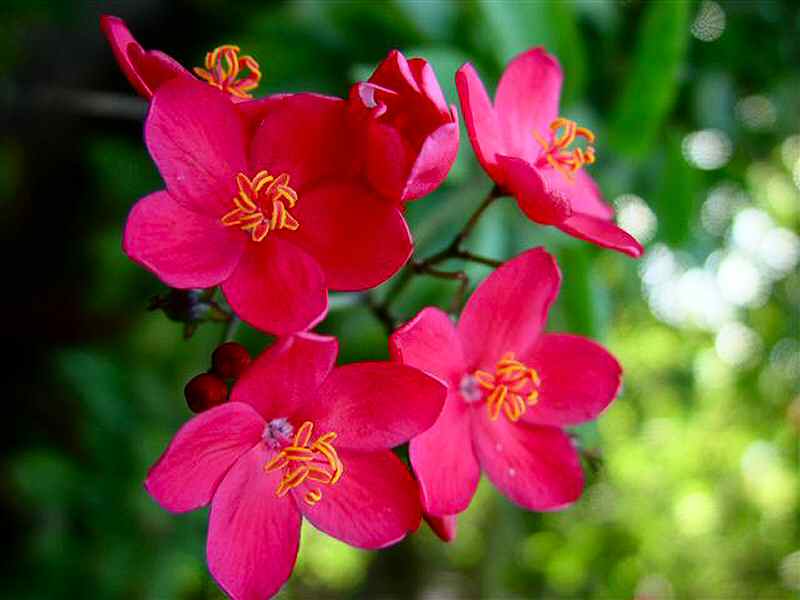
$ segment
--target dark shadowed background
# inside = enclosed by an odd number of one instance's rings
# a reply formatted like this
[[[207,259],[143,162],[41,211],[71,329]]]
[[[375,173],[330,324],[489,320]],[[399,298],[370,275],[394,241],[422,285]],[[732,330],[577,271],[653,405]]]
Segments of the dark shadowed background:
[[[0,309],[4,326],[5,416],[0,423],[1,597],[26,598],[220,599],[204,565],[205,513],[172,517],[152,503],[141,485],[146,470],[189,414],[181,394],[185,381],[206,368],[222,326],[206,324],[187,342],[179,325],[146,308],[150,297],[165,290],[154,277],[127,260],[120,250],[122,226],[133,201],[162,185],[140,138],[145,107],[120,74],[97,26],[103,11],[123,17],[145,47],[163,49],[188,66],[200,65],[207,49],[234,42],[260,61],[264,75],[259,94],[306,90],[342,95],[393,48],[430,59],[449,98],[455,103],[453,73],[469,59],[492,88],[509,57],[540,43],[559,56],[567,75],[563,111],[597,133],[598,164],[590,169],[618,211],[618,221],[647,245],[647,254],[638,262],[532,225],[508,199],[493,206],[472,240],[473,250],[501,259],[541,243],[558,255],[565,283],[549,326],[597,337],[618,355],[626,370],[623,394],[598,423],[579,430],[582,444],[600,458],[581,502],[558,514],[520,512],[485,483],[460,523],[459,539],[444,546],[425,528],[392,550],[362,553],[305,528],[297,570],[281,596],[295,598],[740,598],[797,598],[800,591],[800,496],[797,435],[800,428],[800,238],[800,6],[791,0],[754,2],[526,1],[256,2],[215,0],[90,2],[5,0],[0,9],[0,200],[5,283]],[[462,150],[448,182],[431,197],[408,207],[420,257],[445,245],[489,188],[462,130]],[[331,314],[320,329],[341,336],[343,361],[387,356],[385,333],[356,295],[333,295]],[[404,319],[426,304],[448,305],[453,286],[421,277],[395,305]],[[255,352],[266,346],[266,338],[243,328],[237,337]]]

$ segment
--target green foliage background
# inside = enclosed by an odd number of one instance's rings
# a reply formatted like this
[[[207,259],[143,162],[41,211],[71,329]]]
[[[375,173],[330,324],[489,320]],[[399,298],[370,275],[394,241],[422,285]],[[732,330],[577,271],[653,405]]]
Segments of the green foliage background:
[[[174,518],[155,506],[141,486],[145,472],[189,413],[182,399],[183,383],[205,368],[221,333],[219,325],[204,325],[190,341],[181,340],[181,326],[145,309],[148,297],[163,290],[155,279],[126,259],[119,248],[124,216],[136,199],[161,185],[140,138],[144,104],[134,100],[101,38],[96,19],[104,11],[124,17],[145,47],[164,49],[186,65],[200,64],[206,48],[233,41],[258,58],[265,74],[261,93],[307,90],[343,95],[393,47],[430,59],[449,98],[456,103],[452,74],[465,61],[473,61],[491,89],[511,56],[541,43],[560,57],[566,73],[564,112],[597,132],[599,162],[591,169],[609,199],[639,195],[657,221],[642,262],[597,249],[526,221],[508,199],[492,207],[470,242],[473,250],[501,259],[538,244],[557,254],[565,282],[549,327],[598,337],[619,357],[626,370],[623,394],[597,424],[580,428],[581,443],[601,457],[581,501],[563,513],[533,514],[516,509],[483,481],[453,544],[443,545],[426,529],[382,553],[362,553],[305,528],[297,570],[281,597],[293,598],[796,598],[800,589],[800,499],[797,434],[800,429],[800,276],[795,263],[784,269],[800,224],[800,12],[795,2],[571,1],[228,2],[221,0],[94,3],[14,0],[0,8],[0,67],[5,115],[0,141],[0,195],[6,217],[1,228],[11,275],[4,310],[17,360],[5,366],[13,395],[6,400],[0,493],[6,543],[0,594],[6,598],[220,598],[204,567],[205,511]],[[437,193],[407,209],[420,257],[447,244],[491,185],[477,165],[462,128],[462,147],[450,179]],[[341,336],[342,362],[388,356],[382,326],[354,296],[340,295],[320,330]],[[446,306],[454,289],[448,282],[419,278],[393,305],[404,320],[429,303]],[[745,286],[721,303],[708,290],[708,281],[730,284]],[[238,338],[256,353],[268,342],[254,331],[241,331]],[[692,132],[712,130],[713,145],[692,145]],[[780,251],[759,262],[752,254],[776,245]],[[762,287],[757,299],[744,301],[754,284]],[[753,226],[771,222],[753,243]],[[487,273],[469,266],[473,282]]]

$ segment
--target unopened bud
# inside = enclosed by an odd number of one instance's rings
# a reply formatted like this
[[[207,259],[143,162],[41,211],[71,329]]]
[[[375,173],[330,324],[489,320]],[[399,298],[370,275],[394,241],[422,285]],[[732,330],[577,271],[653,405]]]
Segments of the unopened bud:
[[[214,374],[223,379],[238,379],[251,362],[251,358],[245,347],[238,343],[234,342],[226,342],[218,347],[213,353],[212,358],[212,370]]]
[[[192,412],[199,413],[227,402],[228,388],[224,381],[215,375],[210,373],[202,373],[191,379],[186,385],[184,389],[184,393],[187,404]]]

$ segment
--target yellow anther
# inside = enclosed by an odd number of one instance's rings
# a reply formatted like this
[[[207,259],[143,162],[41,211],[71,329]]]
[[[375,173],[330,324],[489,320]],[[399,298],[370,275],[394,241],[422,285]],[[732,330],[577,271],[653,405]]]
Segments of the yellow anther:
[[[513,353],[506,353],[496,364],[494,374],[481,370],[475,371],[472,376],[479,386],[487,391],[486,399],[487,411],[491,420],[496,420],[502,411],[510,421],[516,422],[524,415],[528,407],[534,405],[538,400],[538,387],[540,383],[540,378],[536,370],[528,367],[523,363],[515,359]]]
[[[205,68],[195,67],[194,72],[201,78],[211,85],[238,98],[245,99],[253,98],[249,92],[257,87],[261,78],[259,63],[249,55],[239,56],[240,48],[234,45],[222,45],[207,53],[205,59]],[[246,68],[249,72],[244,78],[239,78],[241,74]]]
[[[279,229],[298,230],[299,223],[288,210],[294,207],[299,199],[297,193],[289,184],[289,174],[283,173],[277,177],[272,176],[265,170],[261,170],[251,179],[242,173],[237,174],[236,179],[238,193],[232,200],[235,207],[220,219],[224,226],[237,226],[250,234],[253,241],[259,242],[266,238],[269,232]]]
[[[593,145],[596,136],[589,129],[577,126],[576,122],[560,116],[550,124],[550,142],[534,130],[533,135],[543,150],[543,159],[551,166],[567,178],[571,180],[576,172],[584,166],[595,162],[595,153]],[[587,144],[585,148],[577,147],[569,149],[570,145],[579,137],[585,139]]]
[[[343,465],[331,443],[336,437],[336,432],[329,432],[319,437],[312,444],[313,423],[306,421],[298,429],[291,444],[284,447],[264,466],[265,471],[270,472],[285,469],[283,476],[276,490],[276,495],[280,498],[307,481],[333,486],[343,474]],[[312,506],[322,498],[322,491],[316,487],[309,490],[304,496],[305,502]]]

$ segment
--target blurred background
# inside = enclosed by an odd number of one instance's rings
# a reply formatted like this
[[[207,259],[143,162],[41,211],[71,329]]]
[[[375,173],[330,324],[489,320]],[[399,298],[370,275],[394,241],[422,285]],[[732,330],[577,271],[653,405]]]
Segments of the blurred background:
[[[123,16],[144,47],[163,49],[187,66],[200,65],[207,49],[233,42],[260,60],[264,76],[259,93],[310,90],[345,96],[351,83],[366,76],[392,47],[430,60],[453,103],[455,68],[472,60],[491,90],[510,57],[540,43],[560,57],[566,73],[563,113],[598,133],[598,164],[591,168],[624,227],[648,247],[638,262],[529,223],[508,199],[494,204],[471,240],[472,250],[501,259],[538,244],[557,254],[565,281],[549,327],[598,337],[626,367],[623,394],[597,424],[580,428],[581,443],[593,457],[583,500],[559,514],[533,514],[516,509],[485,482],[460,523],[458,540],[445,546],[426,529],[381,554],[358,551],[305,528],[298,566],[282,598],[632,598],[652,600],[687,598],[800,598],[800,498],[798,444],[800,425],[800,126],[800,8],[796,2],[491,1],[287,2],[205,0],[92,2],[5,0],[0,11],[0,183],[2,241],[8,278],[2,294],[8,414],[0,423],[0,506],[3,514],[0,595],[4,598],[221,599],[204,566],[205,511],[174,518],[156,506],[141,487],[145,472],[189,413],[182,396],[183,383],[206,368],[223,326],[205,323],[186,341],[182,326],[147,308],[150,297],[166,291],[154,277],[127,260],[120,250],[122,226],[133,201],[162,185],[140,138],[145,108],[119,72],[97,26],[101,12]],[[445,186],[407,211],[422,257],[446,245],[490,187],[463,133],[460,156]],[[385,333],[358,296],[338,295],[321,330],[341,336],[343,361],[387,356]],[[455,288],[449,283],[420,276],[392,306],[402,320],[429,303],[446,306]],[[236,337],[257,353],[267,338],[242,327]],[[474,284],[486,271],[470,270]]]

